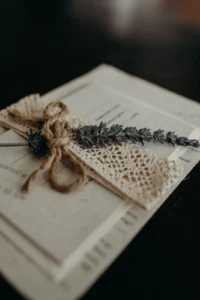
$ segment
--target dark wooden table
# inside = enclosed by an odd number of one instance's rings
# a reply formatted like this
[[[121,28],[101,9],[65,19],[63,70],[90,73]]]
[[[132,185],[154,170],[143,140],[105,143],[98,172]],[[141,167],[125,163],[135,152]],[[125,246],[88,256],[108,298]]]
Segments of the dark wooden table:
[[[187,97],[200,101],[200,33],[197,26],[179,19],[167,11],[150,5],[150,1],[140,0],[136,1],[87,0],[23,1],[6,0],[0,2],[0,22],[1,26],[0,65],[1,74],[0,103],[2,108],[31,93],[44,93],[63,84],[102,63],[109,63],[123,70]],[[200,168],[198,164],[187,180],[183,182],[116,261],[92,288],[84,298],[85,300],[106,299],[149,299],[182,298],[187,292],[191,299],[196,299],[200,296],[198,291],[200,263],[200,245],[199,241],[200,219],[199,215],[200,207]],[[2,277],[1,282],[1,299],[23,299]]]

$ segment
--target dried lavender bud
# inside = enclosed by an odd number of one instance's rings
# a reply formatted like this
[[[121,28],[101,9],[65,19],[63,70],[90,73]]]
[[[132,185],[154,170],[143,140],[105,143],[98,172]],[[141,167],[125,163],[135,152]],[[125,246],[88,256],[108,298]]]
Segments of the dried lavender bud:
[[[107,135],[108,139],[113,140],[111,141],[115,142],[120,145],[121,143],[121,142],[125,141],[125,134],[122,128],[124,127],[121,125],[113,125],[106,133],[105,131],[105,135],[107,132]]]
[[[197,140],[190,140],[190,146],[194,148],[199,148],[200,146],[200,142]]]
[[[175,146],[177,139],[177,135],[176,137],[175,132],[168,132],[166,135],[166,141],[170,144],[172,144],[175,148]]]
[[[176,144],[182,146],[189,146],[190,144],[190,140],[188,138],[184,137],[178,137],[176,141]]]
[[[164,130],[159,129],[153,133],[153,138],[154,142],[158,142],[164,144],[165,141]]]
[[[129,140],[133,142],[133,143],[137,142],[141,142],[143,145],[143,141],[137,129],[135,128],[137,127],[127,127],[124,129],[126,136],[127,140]]]
[[[47,142],[45,138],[41,133],[41,131],[39,131],[33,132],[32,129],[27,133],[28,139],[28,145],[33,154],[37,157],[40,158],[44,156],[49,153],[49,150]]]
[[[152,141],[153,137],[151,133],[150,134],[150,129],[144,128],[143,128],[138,131],[138,132],[142,139],[142,141],[144,141],[148,142]]]

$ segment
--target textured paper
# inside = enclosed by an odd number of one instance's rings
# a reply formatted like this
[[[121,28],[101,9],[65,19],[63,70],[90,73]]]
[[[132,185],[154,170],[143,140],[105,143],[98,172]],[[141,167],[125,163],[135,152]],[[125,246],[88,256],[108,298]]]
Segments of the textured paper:
[[[28,153],[28,149],[25,146],[17,149],[13,148],[8,150],[0,149],[0,169],[1,181],[0,192],[2,196],[1,205],[1,211],[5,217],[13,223],[58,263],[67,265],[66,260],[87,237],[95,230],[123,203],[122,199],[116,196],[100,185],[93,181],[82,189],[69,195],[60,194],[51,189],[46,181],[46,177],[41,177],[35,184],[31,194],[26,195],[18,193],[21,185],[31,171],[39,166],[41,162]],[[100,86],[92,85],[63,100],[69,105],[72,116],[77,116],[83,119],[88,119],[88,122],[97,123],[102,120],[112,124],[116,122],[129,125],[133,124],[139,128],[149,124],[152,130],[156,129],[161,126],[167,130],[175,130],[181,135],[189,136],[194,128],[178,120],[149,107],[141,104],[135,99],[130,99],[118,93],[114,93]],[[144,145],[153,153],[167,157],[173,157],[176,161],[181,153],[185,152],[186,148],[177,148],[178,151],[169,145],[156,145],[152,143]],[[61,166],[60,173],[63,177],[63,180],[70,180],[72,174],[65,168]],[[3,134],[9,140],[14,139],[7,136],[13,133]]]
[[[101,65],[95,70],[89,73],[85,79],[84,85],[87,82],[95,82],[100,83],[113,89],[113,90],[121,92],[129,96],[135,97],[139,100],[157,108],[161,109],[162,111],[170,113],[170,114],[196,126],[196,127],[200,127],[200,104],[196,102],[174,93],[163,88],[128,74],[112,66],[105,65]],[[83,85],[83,81],[79,81],[78,84]]]
[[[63,272],[55,274],[59,279],[59,283],[50,285],[45,272],[38,267],[39,258],[35,256],[32,260],[37,263],[32,263],[26,259],[26,255],[30,256],[30,254],[18,254],[14,248],[11,248],[6,240],[0,238],[0,245],[5,251],[1,252],[0,259],[1,267],[4,272],[21,290],[34,299],[44,299],[44,297],[50,299],[73,299],[81,294],[85,290],[86,286],[90,285],[121,251],[153,214],[163,202],[164,198],[151,212],[145,212],[137,207],[133,206],[132,208],[124,207],[119,208],[113,211],[102,225],[95,230],[82,244],[73,251],[66,261],[71,268]],[[199,158],[199,152],[188,150],[182,154],[180,161],[184,166],[184,176],[193,168]],[[197,129],[193,134],[192,138],[198,138],[199,132]],[[30,282],[32,281],[37,282],[37,289],[34,289]],[[160,91],[160,98],[164,97],[162,91]],[[7,138],[4,134],[3,141]],[[11,257],[15,259],[11,263]],[[99,207],[100,212],[103,206]],[[23,245],[18,245],[20,249]],[[103,198],[108,196],[101,195]],[[87,186],[90,186],[94,183],[91,183]],[[78,215],[80,220],[81,214]],[[42,254],[39,255],[41,260]],[[64,94],[64,86],[62,92]],[[98,263],[94,263],[97,259]],[[54,96],[57,94],[54,91]],[[13,156],[11,152],[10,157]],[[190,130],[187,131],[188,135]],[[6,156],[5,154],[4,161]],[[96,188],[95,195],[96,197]]]

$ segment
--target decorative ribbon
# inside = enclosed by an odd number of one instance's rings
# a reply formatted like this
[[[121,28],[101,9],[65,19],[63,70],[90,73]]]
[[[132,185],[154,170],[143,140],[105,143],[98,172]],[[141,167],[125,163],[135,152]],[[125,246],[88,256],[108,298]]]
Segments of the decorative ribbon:
[[[68,128],[68,124],[65,118],[69,113],[68,109],[66,105],[60,102],[53,102],[48,105],[43,112],[44,122],[42,134],[46,139],[50,150],[50,154],[45,160],[38,170],[34,171],[27,180],[22,187],[22,192],[28,192],[29,189],[32,183],[37,177],[40,174],[48,170],[49,170],[49,181],[53,188],[62,193],[71,191],[76,189],[80,186],[84,184],[86,180],[86,171],[83,165],[68,148],[70,141],[70,136]],[[67,184],[60,183],[57,176],[58,166],[61,160],[65,160],[70,167],[78,174],[78,178],[73,183]],[[59,112],[55,112],[55,109],[59,109]]]

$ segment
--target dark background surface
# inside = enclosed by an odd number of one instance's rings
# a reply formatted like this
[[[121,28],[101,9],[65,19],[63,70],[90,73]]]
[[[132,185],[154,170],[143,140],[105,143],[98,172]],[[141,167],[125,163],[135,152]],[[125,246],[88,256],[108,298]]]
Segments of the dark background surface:
[[[168,6],[160,8],[154,4],[150,5],[151,1],[141,0],[130,1],[126,0],[110,0],[38,1],[7,0],[0,2],[0,70],[1,74],[0,93],[0,109],[31,93],[45,93],[88,71],[101,63],[108,63],[130,73],[197,101],[200,101],[200,33],[196,16],[194,22],[191,18],[183,18],[171,11]],[[200,296],[198,291],[200,263],[199,257],[200,253],[199,233],[200,223],[199,213],[200,207],[199,185],[200,181],[200,168],[198,164],[188,177],[176,190],[129,246],[85,296],[84,300],[94,299],[133,299],[137,297],[141,299],[162,299],[166,297],[180,299],[188,292],[189,299],[196,299]],[[2,277],[0,285],[2,299],[23,299]]]

